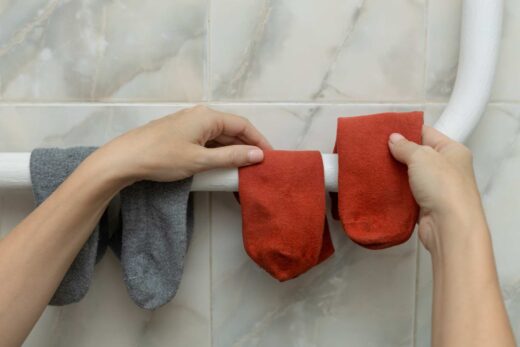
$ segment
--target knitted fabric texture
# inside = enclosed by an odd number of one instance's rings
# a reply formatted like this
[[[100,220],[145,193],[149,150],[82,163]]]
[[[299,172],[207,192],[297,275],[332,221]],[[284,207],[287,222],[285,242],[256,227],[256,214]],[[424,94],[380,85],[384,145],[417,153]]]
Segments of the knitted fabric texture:
[[[388,140],[391,133],[398,132],[408,139],[417,143],[422,143],[422,135],[423,116],[422,112],[409,112],[407,113],[386,113],[364,116],[338,118],[338,124],[335,150],[338,154],[339,175],[338,180],[338,194],[332,194],[333,216],[340,219],[344,230],[353,241],[369,249],[380,249],[390,247],[407,241],[412,233],[418,217],[419,208],[414,199],[409,185],[406,165],[400,163],[393,158],[388,147]]]
[[[80,163],[96,149],[95,147],[75,147],[66,149],[56,148],[38,148],[31,151],[30,164],[30,172],[33,196],[38,207],[46,198],[54,192],[77,167]],[[91,282],[95,263],[100,260],[106,251],[108,235],[106,215],[104,213],[100,223],[96,226],[88,239],[81,249],[66,273],[49,303],[51,305],[65,305],[77,302],[86,295]]]
[[[184,264],[184,259],[193,230],[193,208],[190,193],[192,177],[173,182],[139,181],[123,189],[110,203],[92,234],[82,248],[67,272],[50,302],[51,305],[64,305],[77,302],[86,294],[91,282],[95,263],[103,257],[108,245],[120,259],[123,268],[125,284],[132,299],[139,306],[146,309],[154,309],[166,303],[176,294],[182,275]],[[55,148],[39,148],[32,151],[30,164],[33,192],[37,205],[44,201],[96,147],[72,147],[67,149]]]
[[[325,194],[323,164],[319,151],[264,151],[264,160],[260,164],[239,168],[239,194],[242,211],[242,230],[245,249],[249,256],[261,267],[278,280],[283,281],[296,277],[328,258],[334,251],[326,219],[325,206]]]
[[[169,302],[175,295],[179,287],[183,273],[184,261],[193,230],[193,205],[190,193],[192,177],[173,182],[163,182],[141,181],[123,189],[120,193],[121,205],[121,234],[117,233],[113,236],[121,241],[120,256],[124,274],[124,280],[130,296],[139,307],[147,309],[155,309]],[[111,242],[111,248],[118,249],[115,242]]]

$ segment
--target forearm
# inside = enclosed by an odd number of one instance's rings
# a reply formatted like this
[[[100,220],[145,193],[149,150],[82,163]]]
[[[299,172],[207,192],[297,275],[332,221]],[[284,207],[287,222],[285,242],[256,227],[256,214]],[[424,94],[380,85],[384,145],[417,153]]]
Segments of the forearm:
[[[434,283],[432,345],[445,347],[454,346],[515,346],[514,340],[502,299],[493,256],[491,241],[484,215],[477,208],[478,213],[468,218],[460,215],[442,221],[438,224],[443,230],[437,234],[448,236],[444,239],[440,239],[437,246],[432,251],[432,259]]]
[[[2,346],[19,346],[49,301],[76,255],[88,238],[112,197],[120,190],[136,181],[144,180],[167,182],[183,179],[205,170],[227,167],[238,167],[257,163],[263,160],[263,149],[272,149],[263,135],[245,118],[212,110],[199,106],[154,120],[114,139],[90,155],[78,168],[52,195],[0,242],[0,342]]]
[[[16,346],[21,344],[48,303],[68,268],[94,228],[112,197],[126,184],[96,151],[94,152],[65,180],[63,184],[5,237],[0,243],[0,335],[5,346]]]

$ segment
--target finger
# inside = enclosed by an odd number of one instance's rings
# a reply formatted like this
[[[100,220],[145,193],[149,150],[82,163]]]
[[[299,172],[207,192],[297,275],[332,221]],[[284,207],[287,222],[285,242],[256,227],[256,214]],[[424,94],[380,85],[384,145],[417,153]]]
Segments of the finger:
[[[206,170],[218,168],[231,167],[239,167],[258,163],[262,161],[264,156],[262,150],[255,146],[241,145],[232,145],[216,148],[208,148],[204,149],[205,153],[205,158],[204,162]]]
[[[214,111],[218,116],[222,130],[216,136],[224,135],[238,138],[243,142],[250,145],[256,146],[262,149],[272,149],[272,147],[268,141],[253,125],[250,121],[243,117],[218,111]]]
[[[412,141],[407,140],[404,136],[398,133],[392,133],[389,138],[389,148],[394,158],[400,162],[408,165],[409,164],[414,153],[422,147],[416,143]]]
[[[220,145],[238,145],[242,144],[242,145],[246,144],[241,139],[234,137],[225,135],[221,135],[217,137],[212,141]]]
[[[231,145],[243,145],[246,143],[243,143],[240,139],[234,138],[231,138],[227,139],[217,139],[206,142],[205,147],[209,148],[213,148]]]
[[[215,141],[208,141],[207,143],[206,141],[205,147],[208,148],[213,148],[219,147],[223,146],[219,143]]]
[[[438,151],[439,151],[444,147],[449,144],[454,142],[453,140],[441,132],[434,128],[426,125],[424,125],[422,131],[422,140],[423,144],[431,147]]]

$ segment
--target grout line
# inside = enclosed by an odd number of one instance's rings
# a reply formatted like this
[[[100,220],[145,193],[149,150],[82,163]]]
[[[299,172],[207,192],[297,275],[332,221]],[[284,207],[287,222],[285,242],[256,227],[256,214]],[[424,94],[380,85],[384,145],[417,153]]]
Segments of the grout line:
[[[417,236],[416,245],[416,268],[415,275],[414,302],[412,328],[412,347],[416,347],[416,339],[417,331],[416,333],[417,325],[417,316],[418,298],[419,300],[418,293],[419,283],[420,261],[420,241],[418,233],[418,228],[416,232]]]
[[[423,101],[367,101],[360,100],[355,102],[345,101],[243,101],[219,101],[211,102],[211,104],[220,105],[256,105],[260,106],[265,105],[271,105],[275,106],[280,105],[282,106],[287,105],[292,105],[296,106],[300,105],[305,106],[346,106],[369,105],[395,105],[404,106],[408,105],[413,106],[422,105],[426,103]],[[431,102],[437,104],[446,104],[446,102],[443,101],[439,102]]]
[[[431,2],[429,0],[425,0],[424,9],[424,51],[423,81],[423,95],[425,102],[425,107],[429,105],[436,105],[433,103],[428,103],[428,75],[430,59],[429,54],[430,49],[429,30],[430,19],[429,15]],[[417,225],[416,236],[416,250],[415,263],[416,267],[415,272],[414,290],[413,303],[412,337],[411,346],[416,347],[417,327],[417,320],[418,296],[420,264],[420,241],[418,233],[418,227]],[[445,105],[448,101],[447,99],[444,103]]]
[[[209,300],[209,346],[213,347],[214,343],[213,342],[213,250],[212,229],[213,223],[212,214],[212,192],[207,192],[208,206],[208,215],[209,247],[209,286],[208,290]],[[211,54],[211,40],[212,32],[211,27],[212,5],[212,0],[207,0],[206,40],[206,62],[205,69],[206,67],[205,86],[206,90],[205,95],[209,104],[213,98],[212,89]]]
[[[430,63],[429,54],[430,47],[429,40],[429,10],[430,4],[429,0],[425,0],[424,11],[424,39],[423,52],[424,56],[423,77],[423,98],[426,103],[428,99],[428,81],[429,61]],[[448,100],[444,101],[447,102]]]
[[[256,106],[293,106],[312,106],[316,105],[325,106],[344,106],[371,105],[393,105],[404,106],[408,105],[413,106],[427,104],[446,104],[446,101],[435,101],[431,102],[417,101],[385,101],[381,102],[371,101],[364,101],[348,102],[338,101],[326,102],[304,101],[213,101],[209,102],[203,101],[195,102],[131,102],[77,102],[32,102],[28,103],[20,102],[12,102],[0,103],[0,107],[42,107],[46,106],[51,107],[126,107],[130,106],[135,107],[158,107],[173,106],[188,107],[200,103],[215,105],[247,106],[251,105]],[[520,101],[515,103],[520,103]]]
[[[51,107],[119,107],[132,106],[136,107],[143,106],[190,106],[194,105],[198,103],[207,103],[203,100],[193,102],[0,102],[0,107],[42,107],[46,106]]]
[[[211,68],[212,62],[211,46],[212,38],[212,32],[211,28],[212,28],[211,22],[212,10],[212,0],[207,0],[207,16],[206,27],[207,25],[206,32],[206,83],[206,98],[210,103],[213,98],[212,81],[212,72]]]
[[[197,104],[204,104],[218,106],[257,106],[261,107],[270,106],[343,106],[394,106],[405,107],[410,106],[418,107],[425,106],[446,105],[448,100],[442,101],[385,101],[381,102],[371,101],[344,102],[336,101],[327,102],[303,101],[217,101],[177,102],[152,102],[148,103],[136,102],[127,102],[123,103],[115,102],[34,102],[27,103],[23,102],[8,102],[4,103],[0,102],[0,109],[3,107],[24,107],[28,108],[37,107],[134,107],[191,107]],[[486,106],[516,106],[520,105],[520,100],[516,101],[491,101]]]
[[[209,223],[208,227],[209,231],[209,312],[209,316],[210,320],[209,325],[209,335],[210,347],[214,346],[213,345],[213,294],[213,266],[212,262],[213,258],[212,245],[213,247],[212,236],[212,213],[213,207],[212,200],[212,193],[208,191],[207,195],[208,203],[208,213]]]
[[[491,104],[520,104],[520,99],[493,99],[488,103]],[[493,91],[495,90],[494,88]],[[496,82],[495,80],[494,82]]]

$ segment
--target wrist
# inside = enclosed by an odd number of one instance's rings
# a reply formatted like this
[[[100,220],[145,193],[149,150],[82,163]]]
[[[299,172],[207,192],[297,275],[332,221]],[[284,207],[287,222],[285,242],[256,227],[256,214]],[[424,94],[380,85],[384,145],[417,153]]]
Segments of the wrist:
[[[122,189],[140,180],[140,176],[135,167],[136,158],[130,159],[121,154],[126,152],[121,150],[120,146],[116,138],[98,149],[88,158],[95,162],[93,166],[97,166],[97,170],[104,173],[104,178],[109,182]]]
[[[83,168],[88,175],[99,182],[109,193],[115,194],[127,186],[135,182],[132,176],[124,167],[125,166],[119,164],[115,161],[105,152],[103,146],[101,148],[92,153],[82,164]]]
[[[473,207],[463,206],[455,207],[447,213],[439,214],[432,214],[431,233],[433,239],[430,243],[429,250],[433,260],[438,259],[442,259],[479,254],[474,250],[491,249],[491,241],[484,213],[480,205],[478,207],[474,206]]]

